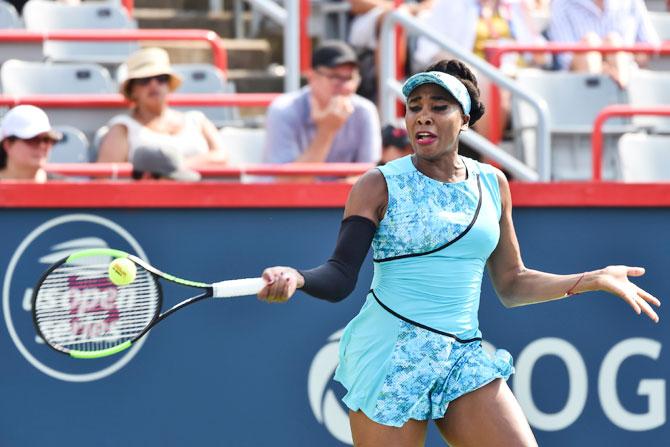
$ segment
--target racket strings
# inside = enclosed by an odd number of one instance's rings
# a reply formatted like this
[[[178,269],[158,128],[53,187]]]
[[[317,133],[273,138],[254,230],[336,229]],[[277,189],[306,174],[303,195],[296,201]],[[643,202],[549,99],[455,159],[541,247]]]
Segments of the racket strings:
[[[160,293],[158,285],[152,274],[138,265],[136,279],[128,285],[116,286],[108,278],[108,263],[89,265],[74,265],[66,263],[56,268],[45,278],[38,291],[35,303],[35,318],[43,337],[52,346],[70,350],[93,351],[110,348],[135,338],[143,332],[159,311]]]

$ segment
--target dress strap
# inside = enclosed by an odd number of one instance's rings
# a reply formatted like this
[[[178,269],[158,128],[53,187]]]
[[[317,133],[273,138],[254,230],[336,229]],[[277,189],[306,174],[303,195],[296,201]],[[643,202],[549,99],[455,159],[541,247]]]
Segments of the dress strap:
[[[453,334],[436,329],[422,324],[418,322],[412,320],[401,315],[391,309],[387,306],[378,298],[373,289],[369,291],[380,306],[385,310],[394,316],[408,323],[423,329],[445,336],[452,338],[460,343],[469,343],[482,340],[482,338],[478,337],[467,339],[462,339]]]
[[[434,249],[425,252],[404,254],[385,258],[377,258],[373,259],[373,262],[385,262],[405,258],[418,256],[422,256],[434,253],[446,248],[459,240],[467,234],[476,222],[480,212],[482,204],[482,189],[480,176],[477,172],[475,175],[478,189],[478,201],[476,209],[470,222],[464,230],[454,238],[442,245]]]

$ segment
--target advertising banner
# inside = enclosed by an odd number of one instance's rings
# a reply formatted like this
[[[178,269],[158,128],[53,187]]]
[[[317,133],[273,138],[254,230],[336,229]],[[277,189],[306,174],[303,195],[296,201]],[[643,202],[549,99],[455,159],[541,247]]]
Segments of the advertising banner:
[[[136,254],[161,270],[186,279],[208,282],[260,275],[264,267],[283,264],[307,269],[325,261],[334,247],[342,209],[219,209],[85,210],[15,209],[2,211],[0,255],[2,274],[2,325],[0,341],[0,446],[341,446],[352,445],[342,387],[333,380],[341,331],[362,306],[372,275],[371,259],[364,264],[354,294],[336,305],[299,293],[286,304],[266,304],[252,297],[205,301],[173,314],[129,350],[108,358],[76,361],[49,348],[35,334],[30,309],[33,286],[49,265],[73,251],[89,248],[115,248]],[[648,273],[634,281],[666,303],[659,309],[660,324],[635,314],[623,300],[599,292],[544,304],[508,309],[501,304],[486,276],[482,289],[480,324],[487,348],[505,348],[514,356],[516,372],[508,382],[523,408],[541,446],[666,446],[670,437],[667,415],[670,362],[663,348],[670,342],[666,308],[670,302],[670,287],[665,269],[670,263],[669,208],[519,208],[513,214],[525,264],[530,268],[559,273],[583,272],[613,264],[642,265]],[[197,293],[192,288],[164,283],[164,308]],[[435,428],[431,426],[426,446],[443,445]]]

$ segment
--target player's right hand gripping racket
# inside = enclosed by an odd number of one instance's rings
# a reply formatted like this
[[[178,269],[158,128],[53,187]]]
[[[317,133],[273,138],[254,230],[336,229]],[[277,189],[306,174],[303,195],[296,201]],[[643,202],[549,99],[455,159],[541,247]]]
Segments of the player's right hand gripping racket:
[[[52,265],[43,275],[35,288],[32,299],[32,312],[34,324],[39,335],[49,346],[60,352],[75,358],[98,358],[115,354],[128,348],[158,323],[176,311],[190,304],[209,298],[222,298],[257,294],[265,285],[263,278],[250,278],[224,281],[211,284],[185,280],[160,271],[137,257],[119,250],[109,249],[90,249],[76,252]],[[162,291],[158,278],[202,290],[200,294],[184,300],[162,313]],[[110,280],[108,269],[111,261],[120,257],[133,262],[136,268],[135,280],[125,285],[116,285]]]

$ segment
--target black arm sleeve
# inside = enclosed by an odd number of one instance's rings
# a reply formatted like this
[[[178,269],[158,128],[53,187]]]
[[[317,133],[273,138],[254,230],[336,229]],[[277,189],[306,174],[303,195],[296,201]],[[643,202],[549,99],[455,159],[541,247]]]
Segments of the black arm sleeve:
[[[318,298],[333,302],[340,301],[348,296],[354,289],[361,266],[367,254],[377,228],[373,222],[365,217],[354,215],[343,220],[340,229],[334,253],[327,262],[315,268],[307,270],[299,270],[305,281],[304,285],[301,290],[308,294]]]

